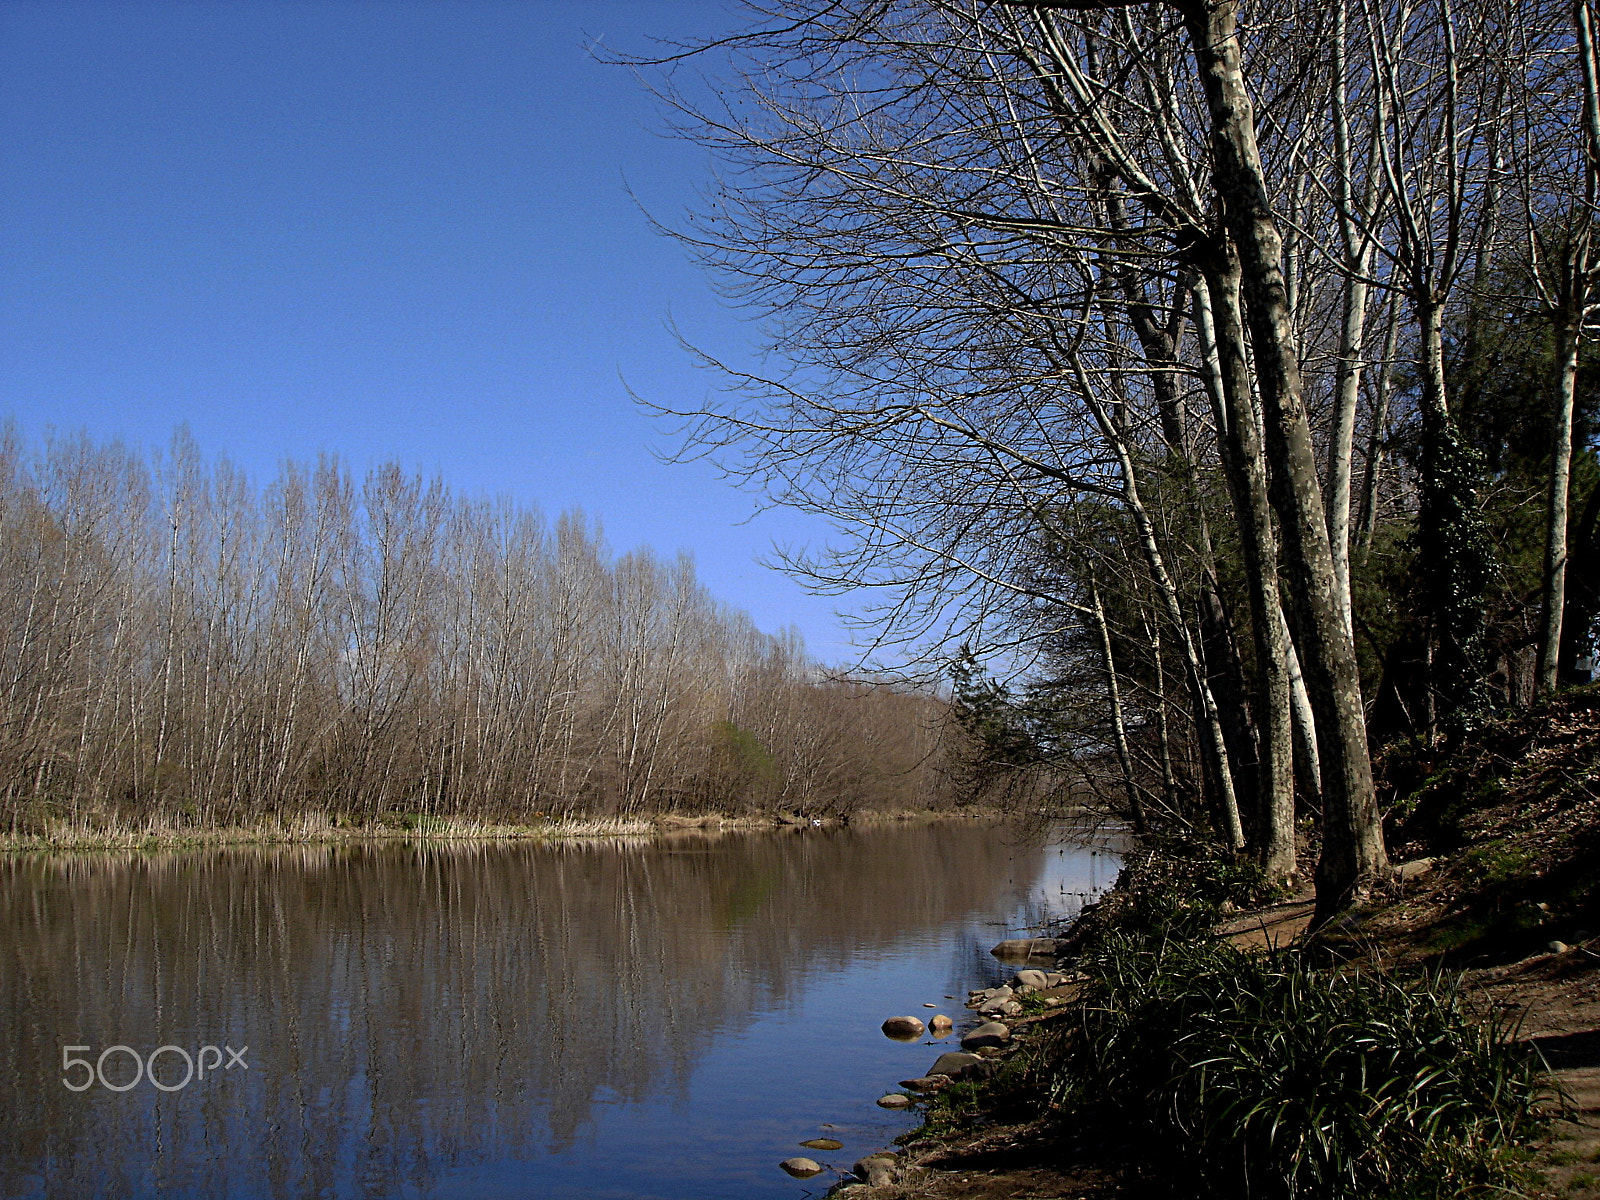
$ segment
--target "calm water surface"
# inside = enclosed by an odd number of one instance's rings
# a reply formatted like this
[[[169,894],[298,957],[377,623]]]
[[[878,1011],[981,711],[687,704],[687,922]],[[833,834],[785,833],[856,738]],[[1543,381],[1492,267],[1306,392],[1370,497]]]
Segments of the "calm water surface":
[[[873,1103],[899,1079],[922,1074],[946,1045],[889,1042],[877,1030],[886,1015],[947,1012],[970,1025],[954,997],[1008,974],[987,948],[1050,916],[1069,914],[1115,879],[1116,861],[1103,850],[960,824],[744,835],[643,844],[353,846],[0,860],[0,1196],[407,1197],[794,1200],[822,1194],[837,1176],[792,1181],[774,1164],[802,1152],[842,1169],[917,1122]],[[136,1078],[134,1061],[165,1045],[244,1060],[190,1079],[176,1049],[156,1055],[154,1077]],[[846,1144],[835,1153],[801,1151],[795,1143],[826,1134]],[[63,1049],[102,1068],[83,1092],[93,1066],[63,1068]]]

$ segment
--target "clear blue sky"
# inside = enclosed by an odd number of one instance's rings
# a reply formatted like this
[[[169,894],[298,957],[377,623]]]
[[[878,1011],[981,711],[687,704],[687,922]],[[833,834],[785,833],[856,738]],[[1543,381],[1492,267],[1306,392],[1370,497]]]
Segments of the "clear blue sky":
[[[620,49],[648,49],[647,37],[717,33],[735,20],[713,0],[0,0],[0,408],[34,441],[49,427],[160,447],[182,422],[207,454],[225,453],[265,483],[281,460],[337,451],[358,470],[392,458],[474,495],[507,494],[550,515],[577,505],[602,520],[614,549],[691,550],[706,584],[769,630],[795,623],[818,658],[840,662],[849,653],[831,613],[840,601],[815,597],[753,560],[772,544],[824,540],[826,527],[785,512],[744,523],[756,506],[704,464],[660,465],[649,448],[671,444],[660,424],[635,407],[624,386],[667,404],[693,403],[712,386],[665,329],[668,313],[695,343],[738,360],[753,335],[673,242],[651,231],[624,186],[667,219],[689,205],[710,164],[698,148],[657,136],[660,115],[626,70],[594,62],[585,47],[593,35]]]

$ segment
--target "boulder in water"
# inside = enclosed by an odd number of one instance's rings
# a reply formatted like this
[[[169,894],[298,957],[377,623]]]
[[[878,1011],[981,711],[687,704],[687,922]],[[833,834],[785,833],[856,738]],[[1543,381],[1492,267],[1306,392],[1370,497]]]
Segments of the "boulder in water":
[[[915,1016],[894,1016],[885,1020],[880,1028],[887,1037],[898,1040],[913,1040],[921,1037],[925,1029],[923,1022]]]

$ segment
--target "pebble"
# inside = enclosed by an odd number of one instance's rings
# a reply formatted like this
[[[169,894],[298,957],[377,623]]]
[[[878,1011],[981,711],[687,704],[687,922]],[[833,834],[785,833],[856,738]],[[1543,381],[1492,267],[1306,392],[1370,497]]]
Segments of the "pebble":
[[[913,1098],[902,1093],[889,1093],[879,1098],[876,1102],[878,1106],[889,1109],[906,1108],[912,1106],[914,1102]]]
[[[1559,940],[1552,940],[1547,945],[1546,949],[1553,954],[1562,954],[1567,952],[1570,948],[1567,943]]]
[[[813,1160],[805,1157],[794,1157],[784,1160],[779,1164],[780,1168],[790,1175],[797,1178],[807,1178],[821,1173],[823,1167]]]

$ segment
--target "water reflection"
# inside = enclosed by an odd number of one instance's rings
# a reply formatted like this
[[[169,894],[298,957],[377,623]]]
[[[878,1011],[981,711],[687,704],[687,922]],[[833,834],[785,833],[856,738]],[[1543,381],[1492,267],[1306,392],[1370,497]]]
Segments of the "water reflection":
[[[0,1060],[0,1195],[427,1196],[441,1177],[478,1164],[568,1154],[602,1105],[682,1095],[712,1040],[794,1000],[809,976],[968,915],[1015,908],[1038,874],[1045,851],[982,835],[969,824],[684,838],[640,845],[383,845],[9,859],[0,863],[0,1018],[4,1031]],[[90,1046],[89,1059],[117,1042],[146,1054],[159,1045],[248,1047],[249,1069],[218,1072],[169,1094],[142,1083],[121,1095],[96,1085],[79,1094],[63,1086],[62,1046]],[[182,1076],[173,1058],[163,1076]]]

